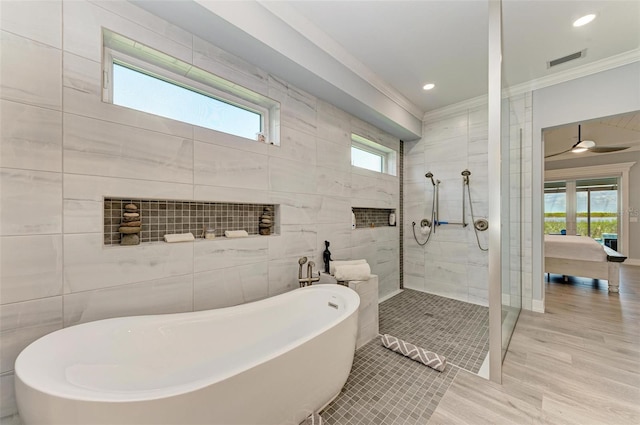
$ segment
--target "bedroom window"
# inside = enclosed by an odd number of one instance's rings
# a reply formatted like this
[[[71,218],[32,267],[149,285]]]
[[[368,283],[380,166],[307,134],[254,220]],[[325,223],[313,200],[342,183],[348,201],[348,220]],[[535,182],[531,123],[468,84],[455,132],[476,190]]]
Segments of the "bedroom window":
[[[605,243],[615,250],[617,248],[610,245],[617,245],[618,225],[618,185],[617,178],[603,178],[599,179],[594,179],[580,180],[576,181],[576,196],[577,206],[576,210],[577,230],[577,234],[589,236],[595,239],[601,243]]]
[[[108,30],[103,29],[104,48],[103,73],[103,100],[106,102],[221,132],[243,138],[279,145],[279,122],[280,107],[279,103],[258,93],[185,62]]]
[[[351,154],[351,165],[357,167],[366,169],[385,174],[396,175],[396,159],[397,155],[396,151],[358,135],[352,133]]]
[[[618,178],[613,177],[576,180],[546,182],[544,187],[545,223],[545,234],[557,234],[568,233],[592,237],[597,241],[616,250],[619,231],[618,212],[619,208],[618,185]]]
[[[563,229],[566,233],[567,225],[567,214],[566,191],[566,182],[549,182],[544,184],[544,234],[562,234]]]

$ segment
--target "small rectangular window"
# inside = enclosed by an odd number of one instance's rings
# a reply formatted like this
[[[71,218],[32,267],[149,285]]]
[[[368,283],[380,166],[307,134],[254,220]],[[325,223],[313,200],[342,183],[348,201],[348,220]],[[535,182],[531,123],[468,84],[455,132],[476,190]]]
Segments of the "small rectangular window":
[[[352,146],[351,149],[351,153],[352,165],[358,167],[363,168],[382,173],[383,171],[383,156],[380,154],[369,152],[358,147]]]
[[[351,164],[353,166],[391,175],[396,175],[396,159],[397,155],[396,151],[358,135],[352,133],[351,156]]]
[[[243,108],[156,77],[148,75],[119,63],[114,62],[113,67],[112,87],[114,104],[165,117],[250,139],[254,139],[262,130],[260,113]]]
[[[103,100],[121,106],[206,128],[248,139],[279,145],[279,122],[280,107],[279,103],[258,93],[185,62],[103,28],[103,35],[105,48]]]

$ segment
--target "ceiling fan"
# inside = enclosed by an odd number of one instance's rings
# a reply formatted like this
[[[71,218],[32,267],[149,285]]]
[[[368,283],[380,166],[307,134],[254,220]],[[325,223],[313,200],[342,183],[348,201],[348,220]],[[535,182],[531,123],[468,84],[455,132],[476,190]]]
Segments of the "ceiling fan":
[[[595,142],[591,140],[581,140],[581,125],[578,125],[578,141],[570,148],[564,151],[546,156],[545,155],[545,159],[556,156],[561,155],[568,152],[579,153],[588,151],[594,153],[606,153],[619,151],[623,150],[628,149],[628,147],[616,146],[611,146],[597,147]]]

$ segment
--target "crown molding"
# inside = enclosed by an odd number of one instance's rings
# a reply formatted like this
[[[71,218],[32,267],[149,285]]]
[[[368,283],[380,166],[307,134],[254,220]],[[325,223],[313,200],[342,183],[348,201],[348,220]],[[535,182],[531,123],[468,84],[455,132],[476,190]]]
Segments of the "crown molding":
[[[488,95],[480,95],[482,96],[475,97],[425,113],[423,117],[423,122],[427,123],[439,120],[471,110],[483,107],[488,107]]]
[[[628,51],[577,67],[569,69],[550,75],[512,86],[508,87],[503,90],[503,97],[509,97],[544,88],[594,74],[640,61],[640,48]]]
[[[635,49],[629,51],[587,64],[523,83],[505,88],[502,93],[503,98],[511,97],[569,81],[640,61],[640,49]],[[423,117],[423,122],[431,122],[449,117],[469,110],[488,105],[488,95],[483,95],[469,99],[431,111],[426,112]]]

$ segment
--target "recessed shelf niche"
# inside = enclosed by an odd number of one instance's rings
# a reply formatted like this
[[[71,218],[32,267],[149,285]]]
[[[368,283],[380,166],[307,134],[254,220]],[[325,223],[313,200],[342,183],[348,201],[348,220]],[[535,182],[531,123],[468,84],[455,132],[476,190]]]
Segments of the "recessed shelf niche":
[[[273,204],[230,203],[174,200],[166,200],[119,198],[104,198],[104,245],[119,245],[121,235],[118,230],[121,224],[125,205],[132,203],[137,205],[142,218],[142,228],[140,234],[140,243],[163,241],[165,234],[185,233],[190,232],[197,238],[202,238],[203,227],[211,227],[215,229],[216,237],[224,236],[224,230],[246,230],[249,235],[259,235],[259,223],[265,207],[271,207],[273,211],[273,227],[270,234],[278,234],[278,207]]]
[[[390,227],[389,220],[389,216],[391,213],[395,213],[395,209],[375,208],[367,208],[353,207],[352,209],[356,218],[356,229],[362,228],[383,227]]]

